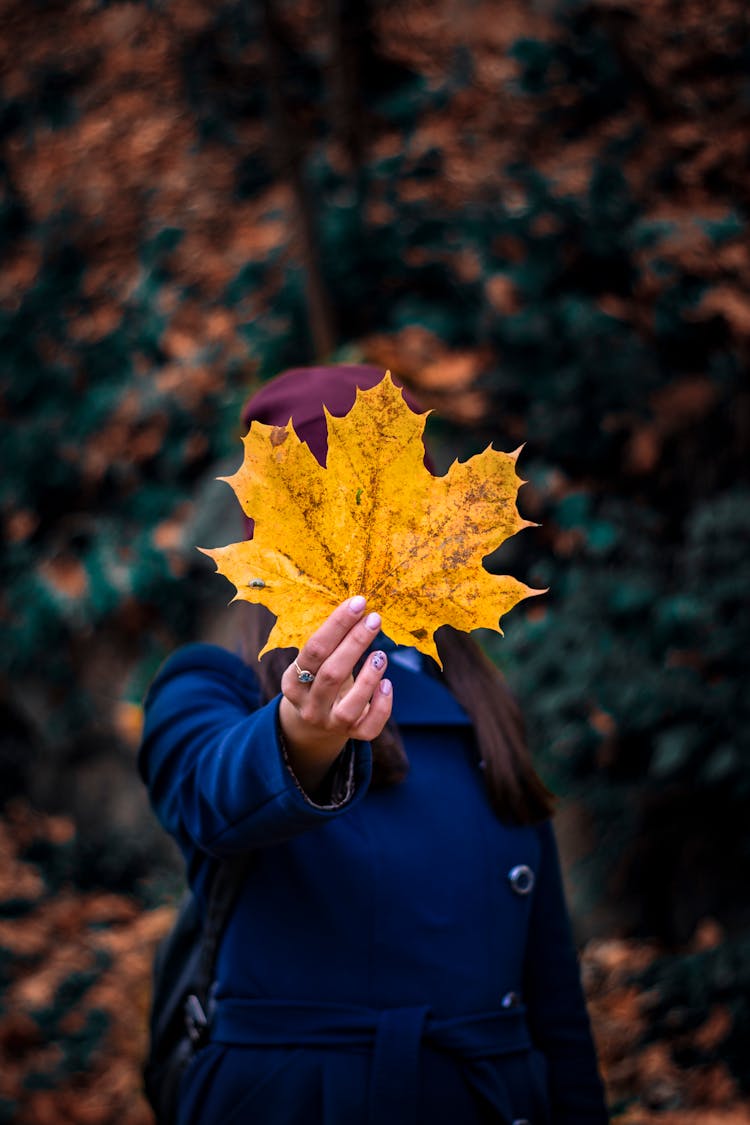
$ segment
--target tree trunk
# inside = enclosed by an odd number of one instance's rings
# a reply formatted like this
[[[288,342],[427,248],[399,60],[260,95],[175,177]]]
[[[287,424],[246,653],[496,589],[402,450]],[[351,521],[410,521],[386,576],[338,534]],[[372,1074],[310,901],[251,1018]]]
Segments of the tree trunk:
[[[305,184],[304,166],[305,156],[300,136],[289,111],[284,93],[285,66],[282,51],[283,31],[273,9],[273,0],[263,0],[263,21],[266,80],[273,159],[280,177],[288,183],[292,193],[295,225],[299,246],[300,258],[305,278],[305,295],[310,334],[316,361],[323,360],[335,349],[337,339],[334,316],[323,273],[313,210]]]

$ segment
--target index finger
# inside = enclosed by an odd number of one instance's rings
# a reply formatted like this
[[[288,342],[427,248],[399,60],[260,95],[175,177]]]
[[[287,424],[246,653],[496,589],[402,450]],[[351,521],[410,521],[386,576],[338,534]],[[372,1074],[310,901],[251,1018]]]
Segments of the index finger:
[[[302,646],[297,657],[298,664],[303,668],[316,673],[325,659],[333,652],[355,624],[362,618],[367,601],[361,594],[348,599],[334,610],[325,621]]]

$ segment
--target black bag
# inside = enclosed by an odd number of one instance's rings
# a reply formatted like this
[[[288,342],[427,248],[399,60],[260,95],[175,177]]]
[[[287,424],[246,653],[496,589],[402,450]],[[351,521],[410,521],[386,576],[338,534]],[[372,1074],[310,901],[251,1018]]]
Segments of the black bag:
[[[211,990],[219,942],[247,868],[247,855],[223,862],[217,869],[212,882],[205,919],[201,914],[197,900],[191,893],[186,894],[172,929],[159,945],[154,962],[149,1048],[143,1067],[144,1086],[147,1098],[154,1109],[158,1125],[175,1125],[180,1079],[193,1054],[207,1041],[211,1012]]]

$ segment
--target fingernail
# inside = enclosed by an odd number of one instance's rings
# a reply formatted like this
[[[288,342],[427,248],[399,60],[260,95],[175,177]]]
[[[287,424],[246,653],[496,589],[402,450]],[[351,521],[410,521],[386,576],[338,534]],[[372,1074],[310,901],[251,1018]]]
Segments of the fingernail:
[[[386,657],[384,652],[380,651],[377,651],[371,655],[370,661],[371,665],[374,670],[379,671],[383,668],[386,662]]]
[[[351,598],[349,602],[349,608],[352,613],[357,614],[361,613],[365,607],[366,601],[365,597],[358,595]]]
[[[381,623],[381,618],[379,614],[373,612],[369,614],[365,621],[367,628],[373,631],[377,631],[380,627]]]
[[[382,679],[379,685],[379,691],[386,696],[391,694],[392,690],[392,685],[391,681],[387,679]]]

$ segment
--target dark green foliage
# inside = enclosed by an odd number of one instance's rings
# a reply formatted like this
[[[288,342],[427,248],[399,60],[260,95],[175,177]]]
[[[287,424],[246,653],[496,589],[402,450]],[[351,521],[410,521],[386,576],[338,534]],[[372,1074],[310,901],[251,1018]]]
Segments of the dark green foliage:
[[[0,1121],[5,1125],[10,1125],[17,1120],[17,1116],[18,1108],[17,1103],[9,1099],[0,1098]]]
[[[55,698],[55,740],[74,732],[92,711],[92,701],[70,689],[71,645],[114,618],[130,601],[163,618],[166,629],[159,644],[144,637],[145,647],[157,649],[149,661],[151,668],[195,622],[195,603],[171,597],[175,576],[164,553],[153,544],[152,529],[186,498],[229,443],[216,424],[224,404],[205,397],[200,412],[206,446],[196,458],[185,445],[195,430],[196,418],[146,380],[136,381],[134,360],[156,369],[161,361],[160,342],[169,320],[156,312],[162,286],[171,279],[167,260],[182,236],[178,229],[165,229],[141,247],[142,280],[121,313],[119,326],[96,342],[72,346],[68,338],[70,314],[86,315],[86,299],[79,293],[86,260],[76,246],[65,244],[49,251],[37,281],[15,310],[0,319],[7,412],[0,422],[0,439],[12,470],[0,486],[0,502],[6,512],[32,512],[37,526],[30,537],[6,547],[4,564],[6,601],[5,624],[14,639],[2,646],[3,671],[19,686],[42,673],[42,690],[49,692],[57,683],[66,693]],[[117,417],[125,390],[137,401],[122,423],[128,438],[102,447],[103,464],[88,469],[85,455]],[[152,431],[159,435],[151,454],[131,454],[130,447]],[[188,542],[183,547],[190,564],[183,578],[189,587],[197,565]],[[72,590],[65,586],[64,573],[72,569],[78,577]],[[40,234],[54,245],[60,227]],[[62,585],[54,579],[57,562],[64,568]],[[55,359],[46,358],[50,340],[54,345]]]
[[[697,1068],[720,1057],[737,1077],[744,1092],[750,1091],[750,1076],[746,1065],[750,1046],[750,944],[745,937],[710,950],[685,956],[659,958],[637,981],[638,986],[647,989],[649,1028],[645,1038],[647,1042],[661,1040],[669,1043],[679,1064],[686,1068]],[[694,1032],[703,1025],[717,1005],[729,1013],[729,1030],[722,1042],[701,1048],[696,1045]]]

